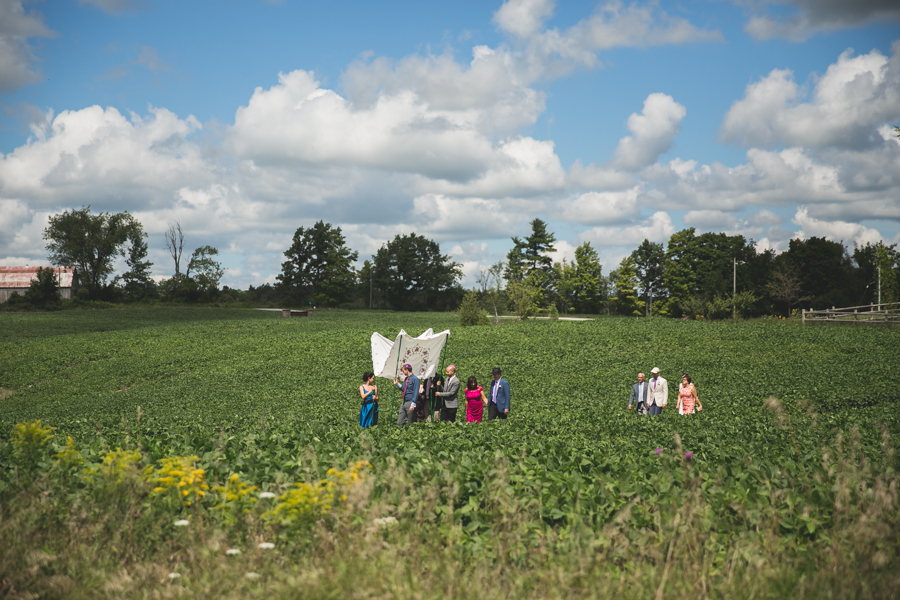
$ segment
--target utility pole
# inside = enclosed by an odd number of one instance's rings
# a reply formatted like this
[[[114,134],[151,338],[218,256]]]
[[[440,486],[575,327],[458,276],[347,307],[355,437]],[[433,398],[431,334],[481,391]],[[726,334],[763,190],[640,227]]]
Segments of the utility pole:
[[[879,309],[877,310],[881,310],[881,266],[879,265],[877,266],[878,272],[878,299]]]
[[[735,298],[736,294],[736,257],[733,257],[733,319],[736,320],[736,302]]]

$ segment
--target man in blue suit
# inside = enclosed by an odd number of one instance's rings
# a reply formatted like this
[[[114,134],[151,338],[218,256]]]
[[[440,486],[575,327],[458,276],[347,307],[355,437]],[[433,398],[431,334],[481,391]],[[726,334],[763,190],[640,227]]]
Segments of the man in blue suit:
[[[420,381],[413,373],[411,365],[406,364],[400,369],[406,378],[402,385],[397,377],[394,381],[394,385],[402,392],[401,404],[398,416],[397,426],[402,426],[413,422],[413,416],[416,406],[416,401],[419,393]]]
[[[510,409],[510,389],[509,384],[506,380],[501,378],[501,368],[495,367],[492,371],[493,378],[488,396],[488,420],[492,420],[496,418],[506,419]]]

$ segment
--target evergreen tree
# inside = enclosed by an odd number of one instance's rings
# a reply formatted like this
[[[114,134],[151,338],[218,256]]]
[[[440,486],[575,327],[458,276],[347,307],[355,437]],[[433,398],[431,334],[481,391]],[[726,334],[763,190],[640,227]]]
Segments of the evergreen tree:
[[[462,274],[459,264],[450,260],[450,256],[441,254],[440,246],[434,241],[413,233],[409,235],[398,235],[379,249],[374,259],[374,275],[376,287],[382,292],[389,306],[395,310],[409,310],[417,308],[455,307],[459,297],[451,293]]]
[[[126,297],[133,301],[155,296],[156,291],[156,284],[150,275],[153,263],[147,260],[148,252],[148,246],[145,240],[147,236],[138,224],[131,233],[130,242],[126,263],[129,269],[122,277]]]

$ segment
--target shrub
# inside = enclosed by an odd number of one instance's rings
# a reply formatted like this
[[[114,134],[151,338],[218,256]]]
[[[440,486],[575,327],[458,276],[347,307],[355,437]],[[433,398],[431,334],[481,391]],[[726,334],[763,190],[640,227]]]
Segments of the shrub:
[[[488,316],[480,306],[477,295],[474,291],[470,291],[465,296],[458,310],[459,316],[459,324],[464,327],[473,326],[489,325],[490,323]]]

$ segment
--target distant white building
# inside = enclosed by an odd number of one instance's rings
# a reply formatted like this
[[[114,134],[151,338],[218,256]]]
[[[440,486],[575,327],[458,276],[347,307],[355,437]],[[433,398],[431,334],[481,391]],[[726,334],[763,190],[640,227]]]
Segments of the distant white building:
[[[37,271],[39,267],[10,267],[0,266],[0,303],[6,302],[14,292],[24,295],[33,280],[37,280]],[[56,274],[59,286],[59,292],[62,298],[71,300],[74,275],[74,268],[52,267],[43,267],[52,269]]]

